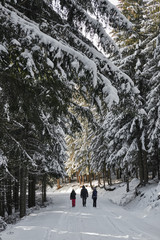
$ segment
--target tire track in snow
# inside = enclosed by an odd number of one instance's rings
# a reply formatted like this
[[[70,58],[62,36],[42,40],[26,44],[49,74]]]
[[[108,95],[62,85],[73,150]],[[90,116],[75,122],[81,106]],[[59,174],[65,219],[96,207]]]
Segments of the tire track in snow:
[[[69,192],[64,193],[57,191],[54,195],[54,204],[50,206],[45,209],[38,211],[28,216],[12,227],[14,234],[10,235],[6,232],[1,234],[3,240],[30,240],[28,239],[37,240],[74,240],[72,239],[81,240],[128,240],[159,240],[158,230],[153,226],[153,229],[151,231],[152,225],[145,223],[145,220],[133,215],[122,207],[118,206],[103,198],[103,196],[98,196],[98,208],[92,208],[92,203],[91,194],[87,200],[87,208],[82,207],[82,203],[78,193],[77,196],[76,205],[75,209],[71,207],[71,202],[69,199]]]
[[[43,239],[41,240],[50,240],[51,233],[51,229],[49,227],[46,231],[46,233]]]
[[[150,232],[148,231],[150,226],[141,219],[131,214],[122,207],[119,206],[114,204],[109,201],[108,202],[108,203],[111,208],[110,208],[107,210],[103,205],[104,210],[108,213],[107,217],[108,221],[113,227],[115,229],[115,233],[118,229],[119,233],[120,233],[127,236],[128,235],[130,240],[131,239],[150,240],[157,239],[150,235]],[[146,231],[147,228],[147,233]]]
[[[82,240],[78,230],[80,212],[77,212],[77,207],[73,208],[71,207],[71,203],[67,194],[56,194],[55,197],[55,205],[52,210],[54,216],[54,212],[57,213],[58,216],[57,217],[56,222],[53,223],[49,237],[44,240],[54,240],[52,239],[61,240],[68,240],[72,239],[73,240],[74,238],[77,240]],[[55,216],[52,217],[55,218]]]

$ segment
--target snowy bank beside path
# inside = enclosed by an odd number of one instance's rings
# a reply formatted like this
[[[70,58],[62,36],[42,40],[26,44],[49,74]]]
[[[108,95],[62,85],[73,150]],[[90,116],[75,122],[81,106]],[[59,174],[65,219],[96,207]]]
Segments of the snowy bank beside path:
[[[136,192],[135,190],[138,185],[139,185],[139,180],[137,179],[133,179],[129,185],[130,187],[130,191],[126,192],[126,183],[118,184],[118,186],[114,191],[105,193],[103,192],[104,197],[114,203],[118,205],[122,206],[133,214],[151,224],[152,224],[158,228],[159,228],[160,224],[160,182],[158,183],[153,180],[148,183],[145,187],[138,188],[137,191],[138,196],[136,196]],[[160,231],[159,229],[159,233],[160,235]]]
[[[146,188],[142,189],[140,195],[134,199],[132,194],[134,187],[137,183],[135,180],[130,184],[131,192],[126,194],[125,184],[118,185],[114,191],[110,192],[98,188],[98,197],[97,208],[92,208],[91,190],[88,185],[87,188],[89,192],[89,196],[86,207],[82,207],[82,202],[80,196],[80,187],[76,184],[68,184],[62,187],[61,189],[53,191],[53,189],[48,193],[53,202],[54,203],[43,209],[38,210],[24,218],[18,223],[12,226],[8,226],[7,230],[0,233],[1,240],[74,240],[72,239],[81,240],[100,240],[104,239],[113,240],[125,239],[134,240],[159,240],[160,232],[159,228],[160,218],[160,207],[159,200],[156,200],[156,194],[159,191],[160,185],[156,184],[147,186]],[[77,194],[76,207],[72,209],[70,198],[69,200],[70,192],[74,188]],[[117,205],[116,203],[123,205],[126,199],[128,203],[125,207]],[[155,201],[151,203],[151,196]],[[129,196],[133,201],[129,202]]]

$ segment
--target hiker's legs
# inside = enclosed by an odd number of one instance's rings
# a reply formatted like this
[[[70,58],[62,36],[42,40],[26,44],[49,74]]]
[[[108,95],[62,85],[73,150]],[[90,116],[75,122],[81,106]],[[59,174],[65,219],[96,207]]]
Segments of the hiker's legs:
[[[72,207],[75,207],[75,199],[72,199]]]

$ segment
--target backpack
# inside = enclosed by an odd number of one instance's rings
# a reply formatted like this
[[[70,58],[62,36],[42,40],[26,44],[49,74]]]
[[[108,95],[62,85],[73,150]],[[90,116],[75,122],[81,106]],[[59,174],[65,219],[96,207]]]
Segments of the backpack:
[[[97,192],[98,191],[94,190],[92,196],[93,198],[97,198]]]

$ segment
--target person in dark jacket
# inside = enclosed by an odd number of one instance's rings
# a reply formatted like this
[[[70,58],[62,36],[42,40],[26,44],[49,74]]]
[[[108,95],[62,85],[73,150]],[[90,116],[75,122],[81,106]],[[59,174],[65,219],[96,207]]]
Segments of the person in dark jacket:
[[[81,195],[82,201],[83,206],[86,206],[86,200],[88,196],[88,192],[86,188],[84,187],[86,186],[83,186],[81,192],[80,197]]]
[[[92,194],[93,203],[93,207],[96,207],[97,197],[97,192],[96,188],[94,188]]]
[[[70,195],[70,200],[72,200],[72,207],[75,207],[76,196],[76,192],[73,190],[75,189],[73,189]]]

